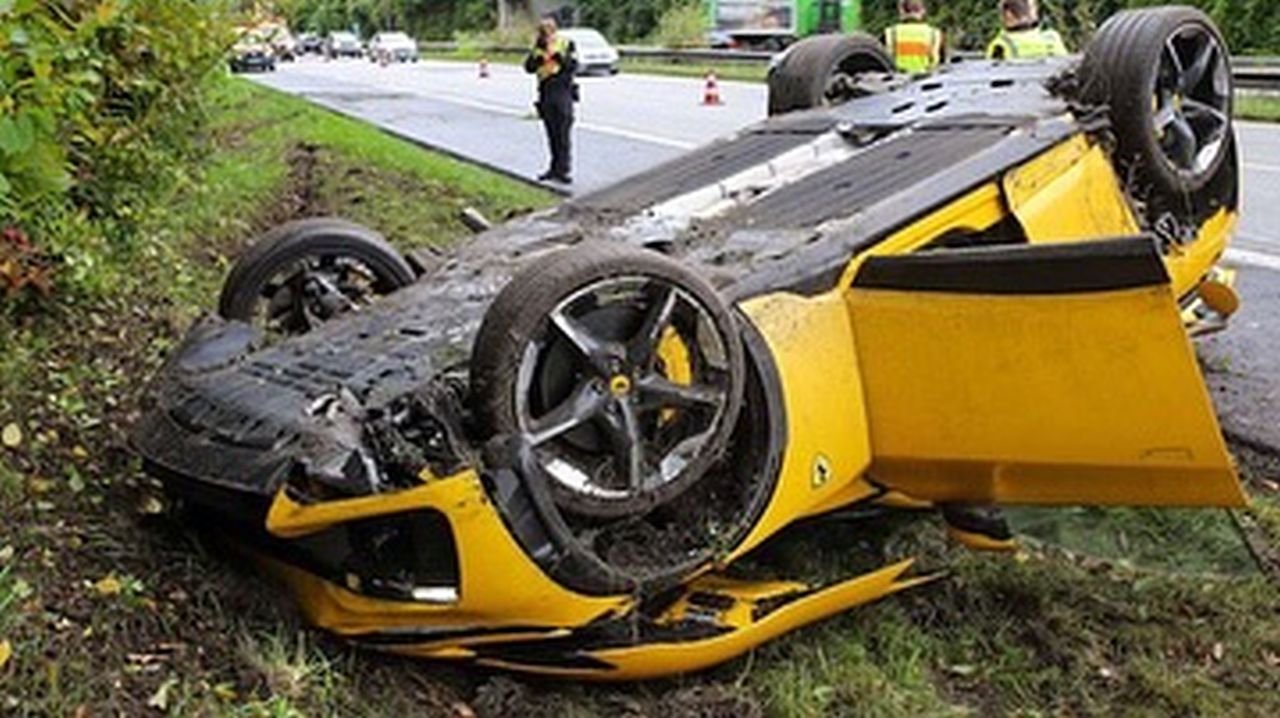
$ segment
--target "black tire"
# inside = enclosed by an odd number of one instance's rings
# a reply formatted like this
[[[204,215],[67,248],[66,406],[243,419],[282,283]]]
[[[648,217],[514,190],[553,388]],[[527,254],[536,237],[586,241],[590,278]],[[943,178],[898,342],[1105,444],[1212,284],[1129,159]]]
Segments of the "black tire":
[[[745,371],[743,346],[737,321],[710,284],[688,268],[656,252],[610,243],[586,243],[551,253],[528,264],[503,289],[485,315],[473,349],[471,367],[472,391],[482,430],[490,436],[524,436],[535,447],[533,425],[568,405],[591,384],[603,402],[591,417],[547,441],[547,453],[558,452],[557,457],[581,451],[596,468],[579,491],[552,480],[552,492],[558,506],[578,515],[597,517],[636,516],[672,500],[695,483],[720,456],[731,439],[742,400]],[[686,303],[681,337],[696,336],[695,345],[713,335],[722,350],[714,361],[723,363],[714,373],[722,383],[711,408],[690,408],[671,427],[653,428],[670,404],[644,406],[645,383],[660,373],[657,345],[645,351],[647,358],[633,364],[631,350],[645,331],[649,317],[662,314],[656,294],[646,305],[630,304],[634,312],[600,331],[600,344],[620,349],[621,359],[609,358],[610,368],[600,369],[600,363],[585,357],[551,319],[554,313],[568,314],[567,303],[598,286],[630,281],[646,283],[646,298],[651,286]],[[617,439],[617,415],[628,414],[632,427],[648,427],[652,433],[667,431],[670,444],[685,445],[685,430],[705,438],[693,457],[669,481],[661,464],[670,454],[648,461],[660,480],[654,487],[636,479],[636,468],[649,468],[631,461],[628,486],[642,486],[605,498],[594,492],[602,463],[609,463],[615,482],[624,470],[615,441],[608,449],[601,441]],[[541,419],[533,416],[534,392],[540,389],[545,395],[549,373],[568,374],[563,392],[542,400]],[[618,376],[630,376],[635,389],[609,395],[608,388]],[[627,304],[602,307],[593,295],[587,295],[597,315],[627,310]],[[577,437],[592,431],[597,443],[584,448]],[[677,327],[673,311],[667,311],[664,327]],[[709,410],[714,415],[705,429],[700,425]],[[522,370],[529,381],[528,393],[521,386]],[[624,413],[616,403],[634,403]],[[528,418],[522,422],[520,405]]]
[[[773,115],[839,103],[842,98],[829,96],[833,80],[842,76],[852,77],[864,73],[893,73],[895,67],[892,57],[877,39],[865,33],[814,35],[792,45],[778,64],[770,71],[768,79],[768,114]]]
[[[1229,155],[1232,142],[1232,75],[1226,42],[1212,20],[1200,10],[1179,5],[1126,11],[1116,14],[1103,25],[1088,46],[1079,71],[1083,98],[1091,104],[1107,106],[1117,145],[1116,159],[1124,176],[1135,176],[1143,184],[1166,196],[1195,198],[1215,177]],[[1210,66],[1196,75],[1195,68],[1202,51]],[[1183,63],[1185,54],[1193,62]]]
[[[372,292],[378,296],[388,294],[413,282],[416,276],[407,261],[379,234],[365,227],[337,218],[313,218],[289,222],[270,230],[254,243],[241,255],[225,280],[219,300],[219,314],[227,319],[253,323],[262,308],[263,294],[272,278],[281,272],[308,259],[343,258],[359,262],[373,274]]]

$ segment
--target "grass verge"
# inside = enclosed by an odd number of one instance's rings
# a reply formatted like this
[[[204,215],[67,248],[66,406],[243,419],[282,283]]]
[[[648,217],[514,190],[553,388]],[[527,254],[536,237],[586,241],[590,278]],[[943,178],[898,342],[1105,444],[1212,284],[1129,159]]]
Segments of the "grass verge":
[[[646,58],[623,58],[620,63],[621,73],[647,74],[684,77],[703,77],[713,69],[720,80],[764,82],[768,69],[763,63],[751,62],[724,62],[720,63],[663,61]],[[468,48],[452,51],[436,51],[424,52],[422,56],[428,59],[475,63],[485,56],[491,63],[518,64],[523,62],[523,53],[483,53]]]
[[[1273,94],[1251,93],[1242,92],[1237,94],[1235,102],[1235,113],[1238,118],[1266,122],[1280,122],[1280,95]]]
[[[219,86],[202,160],[143,225],[139,248],[104,254],[99,271],[114,278],[108,290],[91,296],[54,295],[24,313],[0,311],[0,427],[7,427],[0,459],[0,652],[0,715],[331,715],[388,714],[423,705],[418,682],[388,678],[377,660],[355,672],[350,654],[324,646],[254,576],[234,570],[165,517],[162,497],[125,447],[125,431],[136,415],[138,387],[196,314],[212,307],[229,263],[252,238],[271,224],[303,216],[341,214],[376,228],[401,248],[452,242],[467,231],[456,215],[466,205],[498,219],[550,204],[552,195],[394,139],[372,128],[237,79]]]

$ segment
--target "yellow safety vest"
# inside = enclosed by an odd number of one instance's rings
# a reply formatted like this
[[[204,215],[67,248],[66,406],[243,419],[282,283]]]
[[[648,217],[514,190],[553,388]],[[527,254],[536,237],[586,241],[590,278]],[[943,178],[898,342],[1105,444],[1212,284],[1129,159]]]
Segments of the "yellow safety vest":
[[[987,57],[1008,60],[1023,60],[1062,56],[1069,54],[1059,33],[1054,30],[1034,27],[1028,29],[1013,31],[1002,30],[988,46]]]
[[[893,55],[897,69],[901,72],[911,74],[924,74],[932,71],[941,61],[943,35],[940,30],[924,22],[905,22],[888,27],[885,32],[885,44]]]
[[[559,63],[552,59],[556,53],[560,53],[562,57],[567,56],[569,49],[569,41],[558,35],[552,45],[544,50],[534,49],[534,53],[540,56],[540,61],[536,73],[539,80],[545,80],[559,73],[560,69]]]

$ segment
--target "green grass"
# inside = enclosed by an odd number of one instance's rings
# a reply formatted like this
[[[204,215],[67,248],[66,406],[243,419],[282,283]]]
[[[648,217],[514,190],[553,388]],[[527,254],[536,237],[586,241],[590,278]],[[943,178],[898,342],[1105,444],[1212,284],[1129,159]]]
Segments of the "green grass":
[[[334,214],[365,222],[402,248],[447,244],[468,233],[457,213],[468,205],[495,219],[547,206],[555,199],[548,193],[400,141],[370,127],[238,79],[220,84],[210,109],[214,118],[200,154],[142,226],[136,245],[101,252],[87,270],[102,278],[99,292],[59,294],[0,315],[0,427],[14,422],[23,429],[19,446],[0,448],[0,636],[14,651],[0,671],[0,715],[150,714],[256,716],[404,714],[425,705],[407,664],[356,663],[355,654],[323,645],[257,576],[232,570],[236,563],[213,557],[194,537],[163,518],[164,497],[127,450],[124,432],[136,417],[139,388],[196,315],[211,310],[230,261],[271,224],[302,216]],[[442,711],[453,700],[448,684],[431,685]]]
[[[622,73],[659,75],[703,78],[711,69],[716,72],[718,79],[754,82],[764,82],[768,66],[758,62],[728,62],[710,63],[702,61],[691,62],[664,61],[645,58],[622,58],[620,66]],[[515,53],[484,53],[471,49],[460,49],[453,51],[438,51],[424,52],[423,57],[429,59],[475,63],[483,56],[492,63],[521,64],[524,55]]]
[[[1280,96],[1272,94],[1244,93],[1237,93],[1235,104],[1235,113],[1237,117],[1250,120],[1269,122],[1280,122]]]

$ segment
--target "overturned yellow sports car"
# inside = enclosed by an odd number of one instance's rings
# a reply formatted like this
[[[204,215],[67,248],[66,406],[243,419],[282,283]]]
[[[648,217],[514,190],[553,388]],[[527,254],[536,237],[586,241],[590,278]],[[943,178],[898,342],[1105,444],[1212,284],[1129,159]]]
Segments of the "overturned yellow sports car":
[[[773,68],[774,116],[723,141],[551,211],[493,228],[444,254],[400,256],[373,232],[336,219],[304,220],[268,232],[228,276],[217,315],[198,322],[155,379],[133,443],[147,465],[204,525],[243,546],[286,581],[311,622],[360,645],[399,653],[589,679],[635,679],[707,668],[804,624],[931,579],[906,556],[824,586],[742,569],[756,551],[797,521],[857,506],[938,510],[959,539],[997,549],[1009,538],[988,508],[1003,504],[1235,506],[1244,502],[1188,337],[1222,327],[1236,305],[1229,273],[1215,268],[1235,224],[1239,193],[1228,56],[1218,31],[1195,9],[1160,8],[1119,14],[1104,26],[1082,57],[1015,64],[961,63],[925,79],[885,76],[883,53],[862,38],[818,37],[796,45]]]

